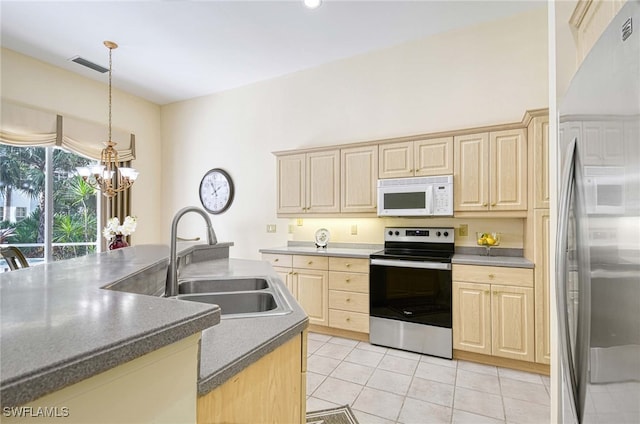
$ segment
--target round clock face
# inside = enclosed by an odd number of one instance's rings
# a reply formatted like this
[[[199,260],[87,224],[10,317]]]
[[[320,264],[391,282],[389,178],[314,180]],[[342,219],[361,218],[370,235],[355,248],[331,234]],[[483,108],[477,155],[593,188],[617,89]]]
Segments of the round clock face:
[[[201,182],[199,191],[201,203],[206,210],[213,214],[218,214],[224,212],[232,203],[234,195],[234,187],[232,179],[228,173],[221,169],[216,168],[207,172],[204,176]]]

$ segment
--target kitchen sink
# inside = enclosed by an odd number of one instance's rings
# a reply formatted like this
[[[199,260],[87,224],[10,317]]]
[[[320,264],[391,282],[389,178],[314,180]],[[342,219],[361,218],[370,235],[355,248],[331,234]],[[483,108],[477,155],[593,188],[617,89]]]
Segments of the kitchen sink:
[[[252,277],[248,278],[228,278],[224,279],[204,278],[185,279],[179,282],[179,293],[175,299],[219,305],[222,319],[255,317],[274,315],[284,315],[292,312],[293,310],[279,286],[262,277]]]
[[[248,291],[264,290],[271,287],[265,278],[235,278],[233,279],[192,279],[179,281],[178,290],[178,294],[218,293],[225,292]]]

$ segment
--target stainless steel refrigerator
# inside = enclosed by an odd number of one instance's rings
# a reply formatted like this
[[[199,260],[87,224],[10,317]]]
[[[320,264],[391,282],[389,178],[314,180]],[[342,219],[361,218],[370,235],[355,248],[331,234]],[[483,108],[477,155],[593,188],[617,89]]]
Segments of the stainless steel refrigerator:
[[[629,0],[605,31],[581,65],[559,107],[559,153],[563,161],[559,179],[556,282],[558,335],[561,348],[560,368],[563,384],[561,408],[564,423],[640,423],[640,1]]]

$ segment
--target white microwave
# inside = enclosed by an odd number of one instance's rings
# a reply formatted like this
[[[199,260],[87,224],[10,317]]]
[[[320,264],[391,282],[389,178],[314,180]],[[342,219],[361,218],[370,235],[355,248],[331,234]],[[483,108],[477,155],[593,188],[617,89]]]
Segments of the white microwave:
[[[609,166],[584,166],[583,171],[583,176],[585,192],[586,208],[587,214],[624,214],[625,210],[625,172],[623,167]]]
[[[414,217],[437,216],[453,216],[453,175],[448,175],[439,176],[383,179],[378,179],[377,196],[377,216],[407,216]]]

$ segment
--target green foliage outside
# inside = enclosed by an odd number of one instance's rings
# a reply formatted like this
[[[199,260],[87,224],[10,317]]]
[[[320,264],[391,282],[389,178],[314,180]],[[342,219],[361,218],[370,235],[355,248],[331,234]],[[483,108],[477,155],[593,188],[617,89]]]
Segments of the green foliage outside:
[[[45,181],[46,148],[36,147],[17,147],[0,144],[0,197],[2,197],[5,214],[0,217],[0,243],[12,244],[25,243],[44,243],[44,237],[45,213],[44,215],[45,195],[44,187]],[[97,206],[96,191],[75,174],[75,167],[91,164],[92,160],[55,148],[53,152],[53,166],[54,172],[53,195],[54,210],[53,217],[53,243],[65,243],[96,242],[97,236],[96,210]],[[13,196],[18,192],[38,202],[38,206],[30,215],[18,222],[8,222],[8,207]],[[54,246],[53,255],[56,260],[81,256],[95,251],[95,246]],[[43,247],[21,247],[26,257],[43,258]]]

